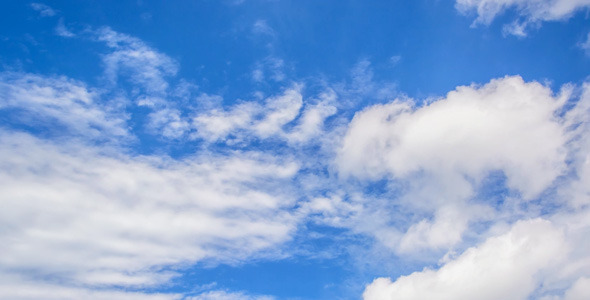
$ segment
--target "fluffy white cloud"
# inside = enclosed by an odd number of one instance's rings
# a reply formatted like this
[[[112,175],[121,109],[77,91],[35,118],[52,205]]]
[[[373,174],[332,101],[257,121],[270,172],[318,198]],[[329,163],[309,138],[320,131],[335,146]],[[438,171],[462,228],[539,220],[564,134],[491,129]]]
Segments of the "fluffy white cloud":
[[[459,87],[443,98],[417,108],[411,99],[400,99],[387,104],[371,106],[355,115],[342,141],[335,163],[342,178],[354,177],[365,181],[386,178],[400,186],[400,193],[388,202],[396,204],[405,214],[373,215],[378,211],[386,208],[388,204],[382,201],[366,200],[362,209],[347,226],[372,235],[378,240],[393,249],[399,254],[438,257],[428,251],[444,252],[462,244],[464,236],[475,222],[491,222],[498,218],[512,222],[523,216],[534,217],[536,209],[522,212],[515,208],[538,196],[554,184],[555,180],[566,173],[569,167],[565,158],[572,153],[572,116],[559,115],[569,97],[573,87],[565,86],[557,96],[547,87],[535,82],[526,83],[519,77],[506,77],[494,80],[482,86],[475,85]],[[514,199],[501,199],[505,203],[487,202],[486,196],[478,196],[478,191],[486,178],[499,172],[504,176],[506,188],[519,193]],[[407,222],[395,221],[401,217]]]
[[[543,21],[548,21],[563,20],[572,16],[575,12],[590,7],[590,0],[456,0],[456,8],[463,13],[468,13],[472,11],[476,11],[477,17],[473,24],[489,24],[499,15],[510,9],[515,9],[522,19],[505,26],[505,32],[521,36],[526,35],[525,28],[531,24],[537,24]]]
[[[448,94],[446,98],[416,109],[411,100],[393,102],[389,104],[373,106],[357,114],[350,125],[337,160],[341,174],[372,178],[377,178],[390,174],[396,177],[405,177],[417,172],[427,172],[446,176],[450,173],[480,179],[490,170],[504,170],[508,178],[508,185],[520,191],[527,197],[532,197],[547,187],[565,168],[564,130],[554,115],[570,95],[566,92],[555,98],[551,90],[536,82],[526,83],[519,77],[508,77],[492,81],[484,86],[463,86]]]
[[[501,118],[500,125],[511,127],[506,132],[512,136],[527,133],[543,141],[543,132],[559,141],[545,153],[545,161],[563,162],[540,168],[536,172],[546,172],[554,179],[559,176],[557,193],[544,196],[542,200],[546,210],[543,214],[543,219],[524,219],[516,222],[507,229],[502,219],[512,220],[524,217],[512,206],[496,206],[489,221],[499,222],[484,234],[489,237],[479,245],[468,249],[456,258],[452,251],[442,260],[444,264],[438,269],[428,268],[396,279],[378,278],[365,289],[364,299],[553,299],[585,299],[590,297],[590,290],[586,288],[590,272],[590,256],[586,250],[590,245],[587,236],[590,231],[590,197],[588,168],[590,145],[590,87],[587,83],[582,86],[580,96],[572,107],[563,108],[565,93],[558,97],[554,96],[545,88],[537,84],[525,83],[518,78],[504,78],[477,89],[462,87],[436,103],[450,106],[458,93],[465,92],[475,102],[485,99],[496,99],[502,106],[519,111],[525,123],[513,123],[508,115]],[[397,251],[415,251],[425,244],[433,246],[455,239],[461,240],[456,234],[469,230],[465,217],[484,219],[491,213],[480,210],[482,217],[473,217],[473,204],[459,201],[444,201],[443,203],[427,202],[436,206],[434,221],[423,220],[411,226],[401,238],[394,236],[394,241],[401,241],[401,246],[395,245]],[[411,128],[411,118],[407,114],[432,118],[437,115],[424,112],[434,108],[431,104],[421,108],[410,108],[386,120],[392,123],[404,121],[407,128]],[[445,168],[443,163],[436,163],[437,168],[445,169],[446,176],[430,177],[423,181],[418,178],[417,185],[427,187],[426,195],[432,193],[432,184],[449,185],[445,178],[453,177],[453,172],[461,171],[462,167]],[[525,198],[515,199],[517,205],[526,205],[529,210],[525,215],[541,214]],[[503,155],[501,141],[487,146],[494,152]],[[501,101],[491,94],[503,95],[500,90],[507,92],[504,96],[515,107]],[[532,148],[526,148],[526,141],[518,149],[526,149],[532,157],[537,156]],[[422,164],[419,172],[433,172],[428,165]],[[521,99],[528,99],[538,104],[534,109]],[[423,201],[424,197],[417,197],[415,192],[409,195],[414,201]],[[404,147],[404,138],[397,138],[395,146]],[[397,176],[404,174],[392,168],[385,171]],[[445,162],[455,159],[449,152],[442,152],[446,157]],[[488,118],[500,112],[486,108]],[[533,120],[538,120],[520,129],[513,124],[525,124]],[[382,155],[398,154],[393,149],[386,153],[376,152]],[[443,147],[433,147],[436,156]],[[515,175],[537,177],[538,173],[527,175],[523,173]],[[514,173],[506,173],[509,182]],[[462,104],[461,108],[469,110],[469,105]],[[470,124],[481,130],[476,121]],[[567,163],[562,153],[563,149],[567,154]],[[549,180],[544,183],[545,188],[551,185]],[[534,127],[541,128],[542,132],[535,132]],[[464,177],[475,173],[463,172]],[[507,170],[507,165],[496,167]],[[460,147],[467,144],[457,144],[459,153]],[[434,127],[445,126],[441,122]],[[398,136],[390,130],[389,135]],[[486,121],[479,114],[479,120]],[[515,152],[516,157],[524,158]],[[504,158],[505,163],[511,160]],[[553,209],[546,208],[555,205]]]
[[[0,213],[1,239],[0,273],[30,274],[28,279],[49,277],[66,285],[101,286],[141,286],[157,284],[167,281],[175,273],[162,268],[205,260],[230,262],[243,259],[286,241],[295,227],[296,218],[284,209],[293,205],[294,198],[285,184],[298,170],[297,164],[254,153],[234,153],[229,157],[204,154],[178,161],[159,157],[131,157],[112,149],[99,149],[76,143],[57,144],[39,139],[27,134],[0,132],[0,194],[2,209]]]
[[[555,227],[548,221],[540,219],[517,222],[509,232],[499,236],[490,238],[480,246],[468,249],[456,259],[446,264],[438,270],[428,269],[398,278],[393,284],[388,278],[379,278],[367,287],[363,295],[365,300],[396,299],[404,300],[418,299],[526,299],[537,287],[540,282],[538,275],[543,270],[558,264],[567,248],[563,232]]]

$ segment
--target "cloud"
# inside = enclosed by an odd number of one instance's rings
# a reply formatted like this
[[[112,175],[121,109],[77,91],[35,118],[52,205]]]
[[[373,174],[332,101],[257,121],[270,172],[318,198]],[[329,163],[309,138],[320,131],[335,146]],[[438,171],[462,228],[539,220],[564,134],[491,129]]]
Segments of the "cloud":
[[[257,296],[249,295],[243,292],[231,292],[220,290],[214,290],[216,291],[211,291],[200,294],[199,295],[186,298],[186,300],[273,300],[275,297],[267,296]]]
[[[286,210],[293,205],[294,198],[285,184],[299,170],[296,163],[257,153],[234,153],[230,157],[204,153],[181,160],[152,156],[129,156],[115,149],[98,148],[75,142],[56,143],[37,138],[28,134],[2,131],[0,135],[0,196],[3,208],[0,214],[2,246],[1,245],[0,274],[21,274],[26,280],[47,284],[58,282],[65,287],[84,286],[88,287],[117,286],[137,287],[157,285],[165,282],[175,275],[174,267],[206,260],[213,262],[236,262],[273,248],[288,240],[295,227],[297,219]],[[45,282],[42,278],[51,278],[51,282]]]
[[[145,92],[150,94],[157,93],[161,94],[166,92],[169,86],[166,77],[177,75],[178,67],[178,63],[166,55],[158,52],[146,45],[143,41],[125,34],[119,33],[114,31],[108,27],[104,27],[96,32],[98,41],[105,42],[113,51],[103,56],[103,60],[105,67],[105,75],[111,82],[115,83],[121,73],[127,75],[132,83],[143,88]]]
[[[65,25],[62,17],[60,20],[59,19],[58,24],[55,28],[55,32],[58,36],[70,38],[75,36],[75,34],[70,31]]]
[[[393,99],[398,94],[396,82],[383,81],[375,79],[372,64],[368,59],[361,59],[354,65],[349,74],[350,78],[348,82],[339,83],[334,86],[334,89],[341,100],[341,105],[345,105],[356,110],[359,109],[358,104],[361,103],[366,103],[367,100],[373,100],[380,101]],[[402,58],[394,56],[389,61],[392,66],[397,64]],[[342,100],[346,101],[344,104]]]
[[[253,81],[260,83],[265,82],[267,78],[275,82],[280,82],[284,80],[286,76],[284,70],[285,64],[283,60],[274,56],[270,56],[256,63],[251,76]]]
[[[33,10],[38,11],[41,17],[51,17],[56,15],[57,13],[58,12],[46,4],[40,3],[31,3],[30,5]]]
[[[255,21],[252,27],[252,32],[256,34],[272,36],[275,36],[275,32],[268,24],[266,20],[265,20],[260,19]]]
[[[9,114],[14,121],[26,123],[30,126],[35,126],[47,129],[63,127],[68,133],[93,139],[104,140],[121,139],[129,136],[126,113],[113,108],[113,103],[105,103],[101,101],[99,92],[88,88],[84,83],[63,77],[44,77],[32,74],[14,73],[0,73],[0,111]]]
[[[159,133],[164,137],[172,139],[181,137],[190,130],[190,125],[188,121],[182,116],[180,111],[176,109],[163,108],[153,112],[148,115],[148,128],[153,131]]]
[[[564,300],[581,300],[586,299],[589,295],[590,297],[590,278],[584,277],[579,279],[578,279],[571,288],[566,291],[564,296]]]
[[[137,38],[114,31],[108,27],[104,27],[96,31],[96,39],[105,43],[112,50],[103,55],[104,71],[105,76],[112,85],[121,84],[119,77],[127,78],[132,85],[130,89],[131,95],[136,98],[136,104],[147,108],[151,110],[147,119],[146,127],[150,133],[158,134],[164,138],[182,138],[189,129],[187,118],[182,116],[175,103],[171,100],[175,95],[178,88],[187,88],[187,83],[182,80],[176,88],[170,88],[170,79],[175,76],[178,71],[178,63],[166,55],[153,49]]]
[[[590,31],[587,36],[585,41],[584,42],[579,44],[580,48],[584,50],[588,56],[589,54],[590,56]]]
[[[37,281],[30,281],[18,276],[9,276],[5,274],[0,274],[0,296],[5,299],[18,300],[30,300],[43,299],[52,300],[75,299],[104,300],[167,300],[182,299],[181,295],[175,294],[146,293],[142,292],[124,291],[113,289],[95,289],[76,286],[72,287],[65,286],[55,283],[45,283]]]
[[[335,113],[336,109],[332,104],[335,98],[335,94],[331,92],[320,95],[320,100],[315,104],[308,104],[304,107],[303,97],[301,93],[302,86],[297,85],[285,90],[282,95],[267,98],[263,104],[251,101],[236,104],[227,109],[216,107],[210,110],[196,115],[193,119],[193,126],[197,131],[193,136],[210,142],[223,141],[232,135],[241,141],[252,137],[262,139],[277,137],[293,143],[303,143],[322,133],[322,126],[325,119]],[[292,130],[287,130],[285,126],[295,121],[299,116],[299,120]]]
[[[563,232],[556,228],[548,221],[540,219],[533,220],[517,222],[510,231],[502,235],[490,238],[480,246],[468,249],[456,259],[446,264],[438,270],[426,269],[407,276],[402,276],[392,283],[389,279],[383,278],[377,279],[367,287],[363,295],[364,300],[395,299],[500,299],[526,299],[539,285],[538,273],[559,263],[562,255],[567,249]]]
[[[565,200],[571,207],[579,209],[590,204],[590,113],[590,83],[585,83],[582,87],[582,92],[580,98],[575,105],[565,116],[565,125],[572,129],[570,134],[571,138],[569,146],[571,150],[570,158],[571,162],[570,168],[575,172],[575,177],[568,182],[564,183],[560,186],[561,198]]]
[[[483,86],[463,86],[448,94],[446,98],[417,109],[411,100],[398,100],[388,104],[372,106],[356,114],[345,137],[336,162],[342,175],[376,179],[389,174],[395,177],[405,177],[422,171],[434,174],[458,176],[467,176],[480,180],[488,171],[500,169],[506,172],[509,187],[517,189],[528,198],[533,197],[542,191],[565,170],[565,150],[563,146],[566,140],[563,130],[554,114],[568,98],[567,91],[555,98],[550,89],[534,82],[526,83],[519,77],[507,77],[493,81]]]
[[[526,36],[525,29],[532,25],[539,24],[546,21],[555,21],[568,19],[576,12],[590,7],[590,0],[557,0],[553,1],[533,0],[456,0],[456,7],[460,12],[466,14],[475,11],[477,15],[474,24],[481,24],[488,25],[497,17],[509,9],[513,9],[519,14],[520,18],[504,28],[505,33],[513,34],[519,36]]]
[[[446,255],[439,261],[440,267],[430,267],[396,279],[378,278],[365,288],[364,299],[568,299],[586,299],[590,292],[584,285],[590,276],[590,257],[586,250],[590,245],[585,237],[590,229],[590,188],[589,156],[590,146],[590,86],[586,83],[574,92],[580,96],[572,100],[572,86],[565,86],[560,95],[553,95],[549,89],[536,83],[526,83],[517,77],[507,77],[493,81],[483,86],[460,87],[445,98],[419,108],[399,101],[383,106],[370,107],[364,112],[371,112],[371,118],[358,114],[350,126],[349,134],[359,120],[363,120],[364,132],[394,136],[384,141],[370,136],[363,146],[391,149],[385,152],[375,151],[366,156],[393,159],[400,153],[396,148],[404,148],[407,142],[401,133],[426,120],[437,123],[423,126],[435,132],[431,135],[423,131],[421,141],[427,143],[420,148],[413,148],[409,155],[384,168],[392,180],[402,180],[407,177],[420,189],[427,189],[421,194],[409,187],[396,201],[398,209],[410,206],[413,212],[419,214],[421,205],[434,206],[433,218],[425,218],[410,226],[404,234],[395,234],[374,233],[377,238],[388,238],[395,250],[404,255],[430,247],[447,249]],[[517,180],[517,182],[542,181],[543,185],[516,184],[511,187],[521,191],[521,195],[504,195],[501,203],[488,203],[485,196],[475,196],[482,187],[478,173],[496,168],[505,171],[506,184],[510,186],[510,176],[529,176],[529,180]],[[511,136],[527,135],[543,142],[549,137],[559,142],[543,150],[541,144],[528,149],[526,139],[501,141],[482,124],[490,124],[485,119],[502,117],[493,123],[502,127]],[[511,163],[528,163],[515,149],[525,150],[530,159],[544,152],[542,162],[554,162],[535,171],[544,173],[541,178],[535,178],[539,173],[523,174],[508,172]],[[480,134],[485,137],[487,149],[494,159],[509,164],[495,166],[482,156],[477,160],[471,160],[463,148],[478,140]],[[464,102],[456,108],[477,120],[462,117],[455,111],[453,102],[463,98],[473,104],[483,101],[485,106],[476,105],[484,115],[476,113]],[[453,190],[458,178],[466,177],[462,183],[468,187],[460,198],[444,197],[446,188]],[[448,145],[452,145],[456,152],[461,153],[473,169],[468,171],[455,163],[454,155],[444,149]],[[445,110],[445,115],[456,120],[469,121],[461,128],[447,129],[454,121],[438,119],[434,110]],[[465,250],[451,246],[460,243],[466,233],[471,238],[468,244],[473,245],[475,236],[479,235],[484,241]],[[535,195],[546,188],[557,190],[538,196],[540,203],[529,200],[527,194]],[[433,165],[419,163],[415,171],[408,171],[405,165],[420,162],[423,156]],[[493,223],[485,230],[469,224],[483,221]],[[504,114],[504,109],[520,113],[516,119]],[[430,144],[429,136],[441,137],[440,144]],[[502,152],[505,142],[517,147],[508,152]],[[381,129],[381,123],[402,124]],[[356,170],[363,176],[370,176],[367,170]],[[416,153],[416,149],[424,149],[428,156]],[[428,196],[441,197],[441,201],[432,201]],[[471,129],[476,131],[474,135],[463,135]],[[468,136],[470,137],[459,144],[452,144]],[[475,203],[473,197],[484,197]],[[439,129],[453,134],[440,134]],[[366,211],[359,214],[369,219]],[[455,248],[460,250],[461,255],[455,255]],[[480,148],[478,154],[488,155]],[[357,226],[369,226],[360,221]],[[379,108],[384,115],[376,115]],[[519,160],[511,160],[510,154]],[[454,165],[448,169],[447,163]],[[414,172],[419,175],[407,175]]]
[[[554,94],[551,89],[536,82],[524,82],[519,76],[495,79],[486,84],[459,87],[442,98],[418,107],[412,99],[402,98],[389,103],[370,106],[355,115],[341,141],[334,163],[344,183],[355,179],[362,186],[386,178],[392,192],[381,196],[388,198],[380,200],[378,194],[361,196],[357,203],[362,207],[354,215],[346,215],[342,226],[364,234],[368,234],[400,255],[428,261],[435,260],[448,251],[464,249],[467,236],[472,242],[496,224],[511,223],[519,219],[537,217],[543,208],[533,202],[557,184],[563,185],[565,176],[575,169],[568,157],[578,157],[580,175],[585,174],[586,152],[575,147],[586,139],[581,137],[587,129],[579,124],[586,124],[587,100],[579,99],[576,106],[563,115],[565,105],[571,98],[573,88],[566,84],[559,94]],[[580,184],[570,180],[571,189],[563,190],[563,194],[577,194],[581,206],[587,200],[585,175],[580,177]],[[506,190],[492,200],[485,192],[487,188]],[[565,196],[550,201],[560,204]]]

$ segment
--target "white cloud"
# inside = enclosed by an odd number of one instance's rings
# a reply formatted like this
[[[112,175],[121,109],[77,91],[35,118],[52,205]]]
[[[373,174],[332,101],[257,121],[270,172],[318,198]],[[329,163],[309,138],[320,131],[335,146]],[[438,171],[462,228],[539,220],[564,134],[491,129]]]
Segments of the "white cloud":
[[[535,82],[526,83],[519,77],[507,77],[494,80],[482,86],[475,85],[459,87],[444,98],[417,108],[411,99],[399,99],[387,104],[374,105],[356,114],[349,126],[336,155],[335,164],[343,180],[352,177],[365,182],[387,178],[400,190],[390,202],[395,203],[398,211],[383,215],[375,215],[389,205],[381,201],[365,200],[363,209],[345,226],[370,235],[400,254],[432,259],[455,247],[462,248],[466,232],[473,237],[480,234],[471,232],[471,225],[482,222],[513,222],[521,216],[534,217],[537,211],[530,206],[527,212],[515,208],[534,199],[554,184],[555,180],[567,172],[566,156],[571,155],[571,127],[566,120],[574,117],[557,117],[570,96],[572,88],[566,85],[557,96],[549,88]],[[506,178],[505,187],[517,193],[514,199],[503,198],[500,205],[477,194],[485,179],[498,170]],[[405,222],[395,220],[401,217]]]
[[[456,0],[456,6],[459,11],[463,13],[468,13],[474,11],[478,14],[474,24],[481,24],[488,25],[497,17],[510,9],[514,9],[519,14],[521,18],[515,21],[510,25],[505,26],[505,32],[521,36],[526,35],[525,29],[529,26],[537,24],[541,22],[563,20],[570,18],[576,12],[590,7],[590,0]]]
[[[264,82],[267,78],[275,82],[280,82],[284,80],[286,76],[284,71],[285,67],[284,60],[273,56],[269,56],[261,60],[256,63],[251,75],[253,81],[261,83]]]
[[[580,43],[580,48],[582,48],[586,53],[586,54],[590,55],[590,31],[587,36],[585,41],[582,43]]]
[[[139,39],[128,35],[116,32],[107,27],[96,31],[98,40],[106,43],[112,51],[103,56],[104,68],[104,74],[111,84],[117,84],[120,77],[128,78],[132,85],[131,96],[136,97],[136,104],[151,109],[145,125],[149,131],[167,138],[182,138],[189,130],[189,119],[182,115],[174,102],[170,100],[171,96],[177,95],[179,89],[185,89],[184,93],[190,93],[190,84],[182,80],[177,88],[171,89],[169,79],[177,74],[178,68],[177,62],[166,55],[154,50]],[[189,95],[181,95],[185,98]]]
[[[317,104],[312,105],[308,104],[303,111],[299,122],[292,131],[284,134],[290,143],[301,143],[309,141],[312,138],[321,135],[323,132],[323,124],[326,118],[336,114],[337,110],[334,103],[335,103],[337,96],[331,89],[319,96],[320,100]]]
[[[59,22],[58,20],[58,24],[55,28],[55,32],[58,36],[65,37],[73,37],[76,35],[70,31],[65,25],[63,19],[64,18],[60,18]]]
[[[273,36],[275,35],[275,31],[268,24],[266,20],[259,19],[254,22],[252,29],[253,33],[257,34]]]
[[[564,300],[581,300],[588,299],[590,296],[590,278],[583,277],[583,278],[578,279],[571,288],[567,290],[564,296]]]
[[[299,170],[297,164],[256,153],[234,153],[228,157],[204,153],[179,161],[155,156],[135,157],[121,153],[115,149],[101,149],[73,142],[56,144],[29,135],[2,131],[0,135],[0,196],[3,208],[0,212],[0,238],[4,241],[0,247],[0,275],[20,274],[25,282],[35,282],[42,285],[58,282],[63,288],[76,286],[89,287],[116,286],[139,287],[161,284],[175,275],[174,271],[165,271],[166,267],[192,264],[199,261],[228,262],[239,261],[275,247],[289,239],[298,219],[287,211],[295,199],[285,183]],[[50,283],[40,278],[52,278]]]
[[[275,297],[267,296],[257,296],[249,295],[245,293],[241,292],[231,292],[220,290],[212,291],[207,292],[194,296],[186,298],[186,300],[273,300]]]
[[[284,94],[278,97],[267,99],[264,109],[264,117],[259,121],[254,124],[253,129],[257,135],[263,138],[279,133],[284,125],[291,122],[299,115],[303,102],[301,91],[301,87],[297,86],[295,88],[287,90]]]
[[[190,130],[190,125],[188,121],[182,116],[180,111],[176,109],[163,108],[153,112],[148,115],[149,120],[148,127],[152,130],[159,133],[163,136],[167,138],[181,138],[184,134]]]
[[[246,139],[253,137],[264,139],[274,137],[284,139],[292,143],[303,143],[322,133],[322,128],[324,120],[336,112],[336,108],[332,104],[335,99],[335,94],[331,91],[320,95],[320,100],[315,104],[307,104],[303,110],[304,103],[300,84],[286,90],[282,95],[266,98],[263,105],[253,101],[238,103],[227,109],[216,107],[206,112],[197,114],[193,119],[193,127],[198,131],[192,136],[212,142],[226,140],[230,134],[239,139]],[[284,127],[294,121],[299,117],[298,122],[291,131]]]
[[[586,287],[590,272],[590,256],[586,250],[590,245],[587,236],[590,231],[590,196],[588,168],[590,145],[590,85],[584,84],[581,88],[581,94],[572,107],[563,108],[571,87],[566,86],[560,96],[554,96],[547,88],[535,83],[525,83],[519,78],[504,78],[480,87],[462,87],[449,94],[446,98],[424,107],[416,108],[399,102],[389,105],[394,106],[392,117],[357,118],[371,124],[390,123],[403,123],[404,127],[391,126],[387,131],[376,125],[364,132],[384,132],[397,137],[393,142],[373,142],[366,145],[393,144],[392,148],[405,146],[406,141],[395,130],[411,128],[423,120],[437,120],[436,113],[430,111],[440,109],[457,119],[464,119],[451,111],[452,103],[463,96],[473,102],[486,101],[485,117],[472,111],[465,103],[456,107],[478,117],[476,121],[469,122],[469,128],[475,128],[489,140],[488,151],[493,154],[520,157],[519,163],[526,163],[518,152],[502,152],[504,142],[494,139],[497,135],[492,134],[478,123],[487,124],[486,118],[501,117],[493,124],[501,124],[510,136],[528,135],[540,140],[550,139],[560,141],[549,148],[553,151],[541,150],[542,146],[527,148],[526,142],[512,149],[525,150],[530,157],[537,157],[539,149],[545,161],[564,162],[545,166],[533,172],[542,172],[558,180],[557,192],[541,197],[544,212],[537,211],[534,204],[521,197],[511,200],[529,209],[523,215],[510,204],[492,204],[492,211],[476,207],[473,203],[446,198],[439,202],[426,200],[426,205],[434,205],[433,220],[424,219],[414,224],[402,235],[380,233],[394,243],[393,248],[402,253],[417,251],[424,248],[442,246],[449,251],[441,261],[443,265],[439,268],[429,268],[395,279],[379,278],[365,288],[364,299],[538,299],[546,300],[583,299],[590,297],[590,291]],[[470,198],[478,187],[476,173],[463,172],[463,167],[455,165],[449,169],[444,165],[455,158],[443,149],[449,139],[441,139],[441,144],[428,147],[434,156],[443,155],[444,163],[434,163],[437,175],[424,177],[424,172],[433,173],[431,165],[420,164],[418,177],[410,177],[410,181],[425,189],[423,194],[412,191],[398,199],[399,203],[419,212],[420,206],[430,194],[439,194],[447,187],[454,190],[456,172],[473,179],[463,182],[468,185],[462,198]],[[457,257],[452,246],[462,240],[461,234],[476,234],[468,225],[473,219],[495,223],[481,237],[487,237],[483,243],[468,249]],[[470,159],[460,148],[478,139],[474,136],[455,146],[455,150]],[[406,167],[397,165],[385,169],[394,176],[399,176]],[[520,113],[518,123],[501,109],[515,110]],[[507,180],[510,185],[510,176],[525,176],[536,177],[539,173],[517,174],[506,172]],[[378,151],[370,156],[390,157],[398,151],[391,150],[384,153]],[[438,129],[453,122],[445,121],[427,127]],[[449,136],[457,137],[467,131],[455,128]],[[495,167],[492,163],[481,165],[506,171],[508,165]],[[551,185],[551,180],[546,180],[542,187],[532,189],[539,191]],[[400,162],[411,164],[408,160],[423,157],[415,154]],[[522,191],[531,187],[527,185],[513,187]],[[530,219],[526,217],[543,215],[543,219]],[[485,160],[479,161],[471,161],[471,168]],[[498,160],[515,163],[505,157]],[[509,141],[517,146],[520,141]]]
[[[379,178],[388,174],[400,179],[422,171],[445,176],[467,176],[479,180],[492,170],[504,170],[508,178],[508,186],[522,192],[526,198],[533,197],[545,189],[565,168],[564,130],[554,115],[568,97],[567,91],[555,98],[550,89],[534,82],[526,83],[519,77],[507,77],[493,81],[483,86],[465,86],[449,93],[447,97],[423,107],[415,108],[412,100],[398,100],[388,104],[372,106],[356,114],[350,125],[337,159],[337,165],[342,175],[347,176],[351,175],[363,178]]]
[[[57,14],[56,10],[45,4],[41,3],[31,3],[30,5],[33,10],[38,11],[41,17],[49,17],[54,16]]]
[[[97,31],[97,39],[106,43],[113,51],[103,56],[103,60],[105,67],[105,75],[112,83],[116,82],[120,74],[129,76],[131,82],[143,88],[145,92],[150,94],[157,93],[165,93],[169,86],[166,77],[176,75],[178,68],[177,62],[164,54],[158,52],[146,45],[143,41],[125,34],[119,33],[107,27],[105,27]]]
[[[570,156],[571,162],[570,168],[574,171],[576,175],[574,179],[560,186],[561,196],[572,207],[578,209],[590,204],[590,108],[590,83],[585,83],[582,88],[582,93],[577,103],[565,116],[566,121],[565,125],[572,129],[570,133],[571,139],[569,146],[571,150]]]
[[[181,296],[176,294],[160,294],[156,293],[150,294],[141,292],[123,291],[112,289],[94,289],[75,286],[66,286],[54,283],[46,283],[28,280],[18,276],[8,276],[5,274],[0,274],[0,295],[3,299],[20,300],[35,300],[40,299],[53,300],[76,299],[103,300],[168,300],[181,299]]]
[[[540,282],[538,275],[544,270],[559,264],[567,247],[563,232],[545,220],[537,219],[528,221],[521,221],[515,224],[510,231],[502,235],[490,238],[480,246],[468,249],[456,259],[446,264],[438,270],[426,269],[407,276],[403,276],[392,282],[386,278],[379,278],[367,287],[363,295],[364,300],[395,299],[405,300],[414,299],[515,299],[526,299],[536,289]]]
[[[126,122],[127,116],[122,112],[108,107],[106,103],[100,101],[99,93],[86,87],[83,83],[63,77],[43,77],[31,74],[11,73],[0,73],[0,110],[15,110],[12,114],[13,118],[21,118],[31,126],[51,127],[55,125],[63,126],[73,134],[91,138],[100,139],[122,138],[129,135]]]

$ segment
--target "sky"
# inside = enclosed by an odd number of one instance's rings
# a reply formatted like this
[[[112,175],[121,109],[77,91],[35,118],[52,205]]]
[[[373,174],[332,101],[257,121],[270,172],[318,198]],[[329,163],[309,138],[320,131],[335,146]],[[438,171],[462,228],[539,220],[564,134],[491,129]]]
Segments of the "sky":
[[[325,0],[57,1],[32,2],[5,0],[0,5],[0,299],[184,299],[188,300],[431,299],[590,300],[590,73],[590,0],[432,0],[398,1]]]

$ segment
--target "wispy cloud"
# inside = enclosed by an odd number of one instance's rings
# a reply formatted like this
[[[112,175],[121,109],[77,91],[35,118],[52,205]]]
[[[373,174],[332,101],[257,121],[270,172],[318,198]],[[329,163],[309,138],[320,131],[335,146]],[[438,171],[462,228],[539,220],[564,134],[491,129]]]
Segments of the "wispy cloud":
[[[275,31],[269,26],[266,20],[262,20],[260,19],[255,21],[252,27],[252,32],[256,34],[266,35],[270,36],[274,36],[275,35]]]
[[[58,24],[55,28],[55,33],[59,36],[66,37],[70,38],[75,36],[76,35],[72,32],[65,26],[63,18],[60,18],[59,22],[58,20]]]
[[[590,7],[590,1],[586,0],[573,1],[567,0],[547,1],[527,0],[523,1],[513,0],[456,0],[456,8],[463,13],[469,13],[473,11],[478,15],[473,24],[474,25],[479,24],[488,25],[496,18],[508,10],[513,9],[518,13],[519,19],[504,27],[504,32],[510,34],[521,36],[526,36],[526,29],[532,26],[538,26],[542,22],[568,19],[576,12]]]
[[[126,120],[128,116],[122,111],[115,109],[116,105],[110,106],[106,105],[100,101],[100,93],[87,87],[84,83],[63,77],[44,77],[36,75],[23,73],[0,73],[0,109],[10,109],[14,110],[11,117],[14,121],[27,123],[31,126],[40,126],[49,130],[62,127],[59,131],[65,131],[77,136],[101,140],[108,140],[124,138],[129,136]]]
[[[41,17],[51,17],[56,15],[57,13],[58,12],[46,4],[40,3],[31,3],[30,5],[33,10],[38,11]]]
[[[165,271],[167,266],[206,260],[213,262],[230,262],[242,260],[265,249],[271,249],[287,240],[294,229],[296,217],[283,209],[292,206],[294,199],[281,182],[288,181],[298,170],[297,163],[258,153],[236,153],[230,157],[202,154],[178,161],[156,156],[140,157],[129,156],[112,149],[102,149],[75,142],[58,144],[22,133],[9,133],[4,131],[0,134],[1,196],[3,204],[1,219],[3,224],[2,239],[13,241],[2,246],[1,270],[4,275],[27,270],[26,281],[36,281],[40,284],[50,284],[38,279],[50,275],[65,286],[149,286],[164,283],[176,274],[172,271]]]

